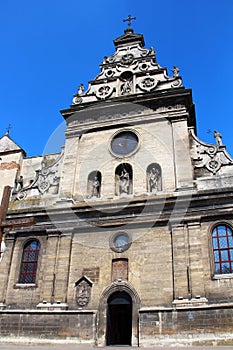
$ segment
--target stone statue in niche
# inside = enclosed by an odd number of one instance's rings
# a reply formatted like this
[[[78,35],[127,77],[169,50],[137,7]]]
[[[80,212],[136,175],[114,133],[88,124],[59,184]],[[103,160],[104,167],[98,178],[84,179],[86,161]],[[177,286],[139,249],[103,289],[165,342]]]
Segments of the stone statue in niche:
[[[159,174],[159,170],[155,168],[152,168],[151,172],[150,170],[149,179],[149,188],[150,192],[156,191],[158,187]]]
[[[132,194],[133,184],[132,180],[133,178],[133,173],[131,165],[127,163],[122,163],[117,166],[115,173],[115,192],[117,196],[129,195]]]
[[[90,284],[84,279],[77,285],[76,298],[76,299],[78,306],[82,307],[86,306],[89,302],[90,298],[90,294],[91,288]]]
[[[119,182],[119,190],[120,194],[129,194],[130,192],[130,180],[129,173],[125,170],[127,169],[123,168],[120,175]]]
[[[87,187],[87,197],[89,198],[96,197],[94,198],[98,198],[100,197],[101,185],[101,173],[98,171],[93,171],[89,174],[88,178]]]
[[[130,81],[125,81],[121,86],[121,94],[124,95],[130,94],[132,92],[132,88],[131,83]]]
[[[100,195],[100,181],[99,181],[97,176],[95,176],[93,181],[92,184],[92,191],[91,196],[94,197],[98,197],[99,199]]]
[[[218,131],[214,130],[214,137],[216,141],[216,143],[218,146],[222,146],[222,136]]]
[[[153,164],[149,167],[148,168],[147,172],[148,190],[150,192],[154,192],[161,191],[161,170],[159,166],[155,164]]]

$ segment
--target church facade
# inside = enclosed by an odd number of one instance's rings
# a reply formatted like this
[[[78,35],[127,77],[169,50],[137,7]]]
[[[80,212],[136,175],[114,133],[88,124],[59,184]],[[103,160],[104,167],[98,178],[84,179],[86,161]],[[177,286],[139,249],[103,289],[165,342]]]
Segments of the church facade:
[[[27,158],[25,152],[6,134],[0,140],[0,188],[2,199],[1,215],[0,336],[70,339],[99,346],[111,345],[150,346],[167,343],[206,344],[232,340],[233,320],[233,185],[233,160],[227,152],[219,133],[215,131],[215,144],[208,144],[198,139],[196,132],[196,119],[191,89],[184,88],[178,67],[174,67],[171,75],[157,63],[154,48],[146,49],[143,35],[136,34],[130,26],[123,35],[114,40],[115,53],[103,59],[100,73],[90,82],[87,90],[80,84],[70,107],[60,111],[66,122],[65,144],[60,153]],[[10,185],[11,193],[8,204],[6,190]]]

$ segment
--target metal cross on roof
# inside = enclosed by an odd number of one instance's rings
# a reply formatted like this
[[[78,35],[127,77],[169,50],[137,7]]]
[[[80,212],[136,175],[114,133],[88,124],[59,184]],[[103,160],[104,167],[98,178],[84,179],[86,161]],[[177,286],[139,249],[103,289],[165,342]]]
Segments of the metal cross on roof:
[[[131,17],[131,15],[128,15],[128,18],[123,20],[123,22],[128,22],[128,27],[131,27],[131,24],[132,20],[136,20],[136,17]]]
[[[12,127],[12,125],[10,123],[6,129],[7,134],[9,134],[10,130]]]

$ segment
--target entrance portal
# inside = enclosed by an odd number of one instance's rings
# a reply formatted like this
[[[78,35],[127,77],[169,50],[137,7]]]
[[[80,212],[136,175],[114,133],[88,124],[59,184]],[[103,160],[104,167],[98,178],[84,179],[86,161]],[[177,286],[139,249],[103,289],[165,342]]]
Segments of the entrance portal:
[[[108,302],[107,311],[107,345],[131,345],[132,329],[132,300],[129,294],[123,291],[119,292],[114,292],[108,299],[107,304]]]

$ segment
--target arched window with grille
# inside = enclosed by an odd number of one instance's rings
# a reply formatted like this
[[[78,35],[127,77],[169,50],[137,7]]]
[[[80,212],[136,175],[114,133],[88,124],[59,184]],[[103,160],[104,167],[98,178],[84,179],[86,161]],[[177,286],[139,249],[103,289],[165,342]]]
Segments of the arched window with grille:
[[[37,240],[29,240],[24,246],[22,256],[21,265],[20,270],[19,283],[29,284],[37,282],[36,281],[36,276],[38,261],[40,249],[40,242]]]
[[[232,230],[228,225],[222,224],[214,227],[212,231],[212,239],[214,259],[214,274],[226,274],[233,273],[233,234]]]

